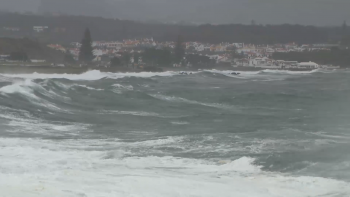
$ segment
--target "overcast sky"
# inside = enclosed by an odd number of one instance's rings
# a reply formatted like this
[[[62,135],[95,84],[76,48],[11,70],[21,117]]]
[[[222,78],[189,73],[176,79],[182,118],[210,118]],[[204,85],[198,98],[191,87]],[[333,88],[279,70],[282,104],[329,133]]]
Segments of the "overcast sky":
[[[75,14],[99,16],[137,20],[152,20],[164,22],[181,21],[201,23],[238,23],[249,24],[253,19],[258,24],[280,24],[284,23],[314,25],[323,26],[332,26],[339,25],[345,20],[350,21],[350,0],[0,0],[0,9],[6,9],[10,11],[17,11],[22,12],[26,11],[39,12],[58,12],[68,14]]]

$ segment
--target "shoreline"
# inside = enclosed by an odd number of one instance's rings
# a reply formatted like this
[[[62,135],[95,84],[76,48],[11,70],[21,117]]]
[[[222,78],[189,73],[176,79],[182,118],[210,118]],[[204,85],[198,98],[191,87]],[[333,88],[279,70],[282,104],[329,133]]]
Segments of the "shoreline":
[[[148,72],[141,69],[136,69],[121,67],[123,68],[110,68],[88,67],[59,67],[37,66],[26,67],[24,66],[0,66],[0,74],[30,74],[34,73],[55,74],[81,74],[93,70],[97,70],[102,72],[123,73],[133,73]],[[251,67],[243,67],[221,66],[210,68],[183,68],[163,67],[160,68],[165,72],[180,72],[182,71],[187,72],[191,72],[207,70],[232,71],[238,72],[241,71],[259,71],[268,70],[291,71],[311,71],[316,69],[271,69]]]

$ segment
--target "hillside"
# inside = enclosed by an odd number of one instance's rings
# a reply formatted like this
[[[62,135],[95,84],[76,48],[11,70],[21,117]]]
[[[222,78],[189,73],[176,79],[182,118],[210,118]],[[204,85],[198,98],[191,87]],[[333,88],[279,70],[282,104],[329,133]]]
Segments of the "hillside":
[[[212,43],[231,42],[240,42],[258,44],[289,43],[294,42],[302,44],[323,43],[330,41],[338,41],[339,37],[340,28],[324,28],[311,26],[293,25],[241,25],[237,24],[223,25],[201,25],[197,26],[183,25],[155,24],[149,24],[131,21],[115,19],[108,19],[99,17],[77,16],[65,16],[67,15],[55,16],[27,15],[11,13],[0,13],[0,37],[7,36],[23,37],[24,36],[36,39],[43,43],[67,43],[75,41],[80,41],[83,33],[86,27],[90,28],[94,40],[117,40],[141,37],[152,37],[160,41],[169,40],[175,40],[178,35],[182,35],[185,40]],[[47,31],[38,33],[33,31],[33,26],[49,26]],[[20,30],[16,32],[5,31],[2,27],[18,27]]]
[[[0,9],[6,9],[19,12],[26,11],[31,11],[35,13],[58,13],[72,15],[79,15],[98,16],[112,18],[120,18],[129,20],[171,22],[178,21],[184,21],[192,23],[211,23],[215,24],[236,23],[250,24],[251,20],[256,20],[256,24],[283,24],[285,23],[310,25],[331,26],[339,24],[344,20],[350,20],[350,14],[348,10],[350,4],[350,0],[262,0],[171,0],[0,0]]]
[[[59,63],[63,61],[64,59],[64,54],[61,52],[51,49],[44,45],[39,43],[39,42],[34,41],[27,38],[20,39],[8,38],[0,38],[0,54],[9,54],[13,52],[25,52],[28,56],[29,59],[47,60],[49,62],[55,62]]]

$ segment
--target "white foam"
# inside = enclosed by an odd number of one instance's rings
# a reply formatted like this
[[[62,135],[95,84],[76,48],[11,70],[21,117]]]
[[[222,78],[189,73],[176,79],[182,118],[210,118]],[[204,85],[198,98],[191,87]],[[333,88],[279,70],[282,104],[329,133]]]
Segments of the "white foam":
[[[94,88],[84,85],[79,85],[75,84],[75,85],[72,86],[75,87],[73,86],[80,87],[90,90],[101,91],[105,90],[103,89]]]
[[[266,69],[258,71],[243,71],[225,70],[218,70],[214,69],[212,70],[204,70],[205,72],[209,72],[214,73],[226,75],[232,77],[238,77],[241,75],[257,75],[265,73],[276,74],[310,74],[318,72],[323,72],[323,70],[319,69],[312,70],[308,71],[296,71],[284,70],[280,70]],[[240,73],[240,75],[234,75],[230,74],[233,72]]]
[[[169,71],[163,72],[142,72],[134,73],[136,72],[123,73],[119,73],[103,72],[96,70],[91,70],[81,74],[46,74],[42,73],[22,74],[2,74],[1,76],[12,78],[37,79],[58,79],[81,80],[99,80],[104,78],[108,78],[117,79],[127,77],[134,77],[147,78],[159,76],[164,77],[179,75],[180,72]],[[267,69],[259,71],[245,71],[225,70],[219,70],[213,69],[211,70],[204,70],[195,72],[191,72],[194,74],[202,72],[209,72],[217,74],[221,74],[229,77],[246,79],[245,78],[261,76],[261,74],[282,74],[291,75],[310,74],[318,72],[324,73],[335,72],[331,71],[320,69],[309,71],[299,71],[277,70],[273,70]],[[231,72],[237,72],[241,75],[232,75]],[[275,79],[280,79],[279,77]],[[274,80],[275,78],[270,79]]]
[[[2,196],[21,197],[45,197],[49,196],[56,197],[66,196],[70,197],[89,196],[123,197],[127,196],[140,197],[217,197],[230,197],[234,196],[245,197],[287,197],[350,196],[350,183],[323,178],[313,177],[294,177],[283,174],[263,172],[260,167],[253,164],[254,159],[245,157],[232,161],[223,161],[219,162],[171,157],[125,157],[125,153],[117,149],[113,152],[100,149],[108,144],[119,143],[111,141],[107,142],[99,140],[82,140],[54,141],[31,139],[26,140],[20,139],[8,139],[0,138],[0,153],[1,157],[0,168],[0,190]]]
[[[190,122],[182,121],[172,121],[171,124],[176,125],[188,125],[189,123]]]
[[[158,76],[172,76],[178,74],[174,72],[160,72],[154,73],[150,72],[128,73],[117,73],[105,72],[101,72],[97,70],[93,70],[80,74],[45,74],[41,73],[25,74],[2,74],[3,76],[19,78],[30,79],[59,79],[80,80],[99,80],[105,78],[110,78],[115,79],[127,77],[135,77],[146,78]]]
[[[98,80],[107,77],[107,75],[99,71],[95,70],[91,71],[90,71],[80,74],[53,74],[35,73],[37,72],[30,74],[3,74],[4,76],[11,77],[21,78],[28,79],[50,79],[54,78],[59,79],[80,80]]]
[[[233,106],[224,104],[216,103],[207,103],[191,100],[179,97],[172,96],[168,96],[160,94],[151,94],[150,96],[154,97],[155,98],[167,101],[176,102],[188,103],[189,104],[199,105],[216,108],[225,109],[237,110],[237,108]]]
[[[308,71],[297,71],[281,70],[276,70],[266,69],[259,72],[260,73],[266,73],[281,74],[287,74],[291,75],[296,74],[310,74],[315,73],[321,71],[317,69],[316,69]]]
[[[60,96],[55,93],[51,91],[49,92],[44,89],[40,84],[35,83],[31,80],[30,79],[26,79],[26,80],[13,83],[13,84],[0,88],[0,94],[2,94],[6,96],[8,96],[12,94],[18,94],[23,95],[25,99],[36,105],[45,107],[46,108],[51,110],[58,111],[66,113],[72,113],[68,110],[66,110],[58,107],[54,104],[50,102],[40,98],[36,95],[34,94],[34,90],[38,90],[39,91],[43,94],[51,98],[57,97],[62,99],[66,101],[71,100],[67,97]]]
[[[154,147],[166,145],[177,144],[183,141],[183,137],[168,137],[166,138],[154,139],[143,141],[127,143],[123,142],[120,142],[120,145],[127,148],[138,148],[143,147],[145,148]]]
[[[126,115],[138,116],[149,117],[167,118],[176,118],[185,117],[183,116],[175,116],[160,114],[153,112],[135,111],[129,111],[111,110],[102,110],[97,113],[102,114],[109,114]]]
[[[6,86],[0,88],[0,92],[3,94],[13,94],[18,93],[24,95],[33,99],[37,99],[39,98],[35,95],[30,87],[34,87],[38,85],[34,83],[31,80],[27,79],[27,80],[16,82],[10,85]]]
[[[11,127],[8,129],[3,129],[2,132],[17,133],[37,134],[49,136],[64,136],[68,135],[73,136],[80,134],[82,134],[82,132],[86,132],[90,133],[92,131],[88,129],[91,125],[79,123],[73,123],[69,124],[60,122],[52,122],[44,121],[33,116],[26,111],[16,110],[15,109],[3,108],[0,114],[0,118],[8,122],[3,124]]]
[[[256,75],[260,73],[260,71],[242,71],[226,70],[219,70],[213,69],[211,70],[204,70],[205,72],[209,72],[214,73],[221,74],[232,77],[239,77],[241,75]],[[240,73],[240,75],[233,75],[230,73],[234,73],[232,72]]]
[[[120,84],[113,84],[112,86],[119,89],[123,89],[130,90],[130,91],[134,89],[132,85],[124,85],[124,86]]]
[[[100,112],[102,114],[114,114],[125,115],[142,116],[154,116],[156,117],[161,116],[159,114],[150,112],[136,111],[126,111],[110,110],[105,110]]]
[[[113,84],[112,87],[115,87],[111,90],[115,93],[120,94],[124,93],[122,92],[124,91],[131,91],[133,90],[133,86],[131,85],[125,85],[117,84]]]
[[[257,71],[244,71],[224,70],[218,70],[212,69],[214,70],[205,70],[203,71],[208,72],[216,74],[220,74],[229,77],[239,79],[251,79],[254,81],[277,81],[284,80],[291,77],[296,77],[319,72],[323,73],[327,73],[320,69],[308,71],[299,71],[279,70],[274,70],[268,69]],[[232,75],[233,72],[240,73],[239,75]]]

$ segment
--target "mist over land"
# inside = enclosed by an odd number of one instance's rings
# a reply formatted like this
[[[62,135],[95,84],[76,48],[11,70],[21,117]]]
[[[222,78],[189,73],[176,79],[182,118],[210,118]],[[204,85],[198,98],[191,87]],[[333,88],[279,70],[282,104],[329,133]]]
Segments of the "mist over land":
[[[0,5],[1,9],[5,10],[21,12],[30,11],[36,13],[56,13],[72,15],[83,15],[144,21],[171,22],[202,23],[211,23],[215,24],[230,23],[236,23],[249,24],[253,19],[259,24],[281,24],[285,23],[324,26],[332,26],[340,24],[344,20],[350,20],[350,12],[347,11],[350,6],[350,1],[344,0],[263,0],[218,0],[214,1],[210,0],[110,0],[59,0],[1,0]]]

